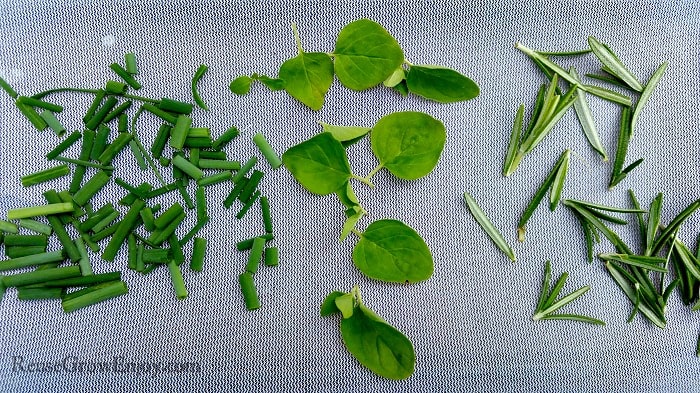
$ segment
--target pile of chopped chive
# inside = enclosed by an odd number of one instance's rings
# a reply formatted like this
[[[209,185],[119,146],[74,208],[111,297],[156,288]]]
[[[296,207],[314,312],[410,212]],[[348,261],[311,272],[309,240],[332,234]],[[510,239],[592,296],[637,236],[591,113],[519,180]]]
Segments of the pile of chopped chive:
[[[243,164],[228,158],[224,148],[240,134],[234,126],[214,140],[209,128],[193,127],[193,104],[167,98],[153,99],[130,94],[129,89],[137,90],[142,87],[136,78],[138,71],[135,55],[129,52],[125,57],[125,68],[116,63],[109,65],[119,80],[108,80],[102,89],[58,88],[22,97],[1,77],[0,86],[14,101],[17,107],[38,131],[50,129],[59,137],[65,137],[45,158],[56,166],[21,177],[23,187],[30,187],[63,177],[72,176],[68,190],[48,190],[43,193],[46,204],[7,211],[7,220],[0,220],[0,245],[4,245],[7,260],[0,261],[0,272],[31,268],[35,270],[0,276],[0,298],[8,287],[16,287],[19,299],[60,299],[64,311],[69,312],[128,293],[121,271],[93,274],[91,255],[98,255],[105,261],[114,261],[121,249],[127,247],[127,268],[145,275],[167,265],[176,297],[183,300],[188,294],[181,267],[186,259],[183,249],[189,242],[193,243],[188,267],[194,272],[202,272],[208,240],[197,235],[210,220],[207,210],[206,188],[216,185],[230,185],[231,190],[223,205],[230,209],[237,200],[241,205],[235,216],[241,220],[256,203],[261,206],[266,234],[251,241],[252,252],[246,271],[241,277],[241,290],[248,310],[260,308],[252,276],[264,251],[266,266],[278,265],[278,248],[264,246],[273,239],[269,200],[258,188],[264,173],[256,169],[257,157],[252,157]],[[94,99],[82,119],[85,128],[65,136],[66,129],[54,114],[64,111],[63,107],[44,99],[51,94],[65,92],[94,95]],[[135,186],[116,176],[112,161],[128,147],[142,171],[151,169],[160,183],[156,186],[145,182]],[[137,121],[144,113],[159,118],[162,123],[150,148],[146,148],[137,133]],[[126,193],[118,202],[92,206],[92,198],[113,182]],[[262,134],[255,134],[253,141],[273,169],[279,168],[282,162]],[[209,110],[197,91],[197,84],[208,68],[201,64],[192,80],[193,101],[204,110]],[[153,198],[177,191],[181,200],[168,206],[152,203]],[[196,224],[179,238],[188,210],[196,212]],[[80,143],[80,153],[76,159],[62,156],[75,143]],[[62,249],[47,251],[49,237],[56,234]],[[164,168],[171,168],[172,179],[168,182],[160,171]],[[141,104],[133,116],[126,114],[135,102]],[[191,182],[195,189],[194,199],[187,191]],[[244,240],[237,245],[239,249],[246,249]],[[119,205],[128,210],[120,212]]]

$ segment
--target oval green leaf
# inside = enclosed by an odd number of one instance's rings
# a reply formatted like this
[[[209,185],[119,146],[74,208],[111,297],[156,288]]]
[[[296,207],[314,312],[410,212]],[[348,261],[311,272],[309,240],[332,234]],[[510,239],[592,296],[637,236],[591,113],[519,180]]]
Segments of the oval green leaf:
[[[300,53],[299,55],[283,63],[279,71],[279,78],[284,81],[284,88],[290,95],[311,108],[318,111],[323,105],[325,95],[333,81],[333,62],[327,54],[323,53]]]
[[[357,268],[370,278],[384,281],[401,283],[422,281],[427,279],[432,275],[434,267],[432,255],[425,242],[416,231],[398,220],[385,220],[376,221],[369,225],[356,245],[352,255],[353,261]]]
[[[365,137],[371,130],[371,128],[351,126],[345,126],[333,125],[319,121],[319,123],[323,128],[324,131],[330,133],[346,147],[350,146]]]
[[[411,66],[406,76],[406,81],[408,89],[411,93],[418,95],[427,99],[443,103],[451,103],[469,100],[479,95],[479,88],[476,83],[467,77],[452,69],[435,66],[423,65],[421,66]]]
[[[352,316],[341,321],[341,335],[348,350],[360,363],[375,373],[383,377],[395,380],[405,379],[413,374],[415,367],[415,352],[412,344],[406,336],[363,305],[360,304],[354,311]]]
[[[335,72],[342,84],[351,89],[362,90],[376,86],[388,78],[404,62],[404,54],[395,38],[388,33],[385,28],[373,21],[366,19],[360,19],[345,26],[339,34],[334,51],[335,63]]]
[[[398,112],[386,116],[379,120],[373,129],[371,135],[371,142],[372,150],[383,166],[396,176],[402,179],[411,180],[422,177],[431,172],[437,163],[444,147],[446,136],[445,128],[442,122],[424,113],[418,112]]]
[[[302,186],[312,193],[323,195],[334,193],[349,180],[351,173],[349,163],[344,149],[341,143],[334,138],[330,133],[321,133],[308,140],[292,147],[283,154],[282,159],[285,166]]]
[[[249,76],[244,75],[236,78],[231,82],[229,87],[231,91],[235,94],[240,95],[245,95],[250,91],[252,80]]]

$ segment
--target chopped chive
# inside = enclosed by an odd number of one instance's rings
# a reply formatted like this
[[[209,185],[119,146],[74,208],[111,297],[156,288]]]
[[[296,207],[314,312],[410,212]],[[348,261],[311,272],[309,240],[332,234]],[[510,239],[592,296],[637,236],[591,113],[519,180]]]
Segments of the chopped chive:
[[[37,130],[41,131],[45,130],[48,126],[46,122],[33,107],[32,107],[16,102],[16,106],[20,111],[30,122]]]
[[[265,247],[266,239],[260,237],[253,239],[253,244],[251,248],[246,268],[246,272],[253,274],[255,274],[261,261]]]
[[[14,99],[18,98],[18,94],[10,85],[10,84],[1,77],[0,78],[0,88],[1,88],[9,95]]]
[[[608,156],[601,142],[598,131],[587,100],[586,99],[585,93],[582,92],[578,94],[574,103],[574,107],[577,117],[587,139],[592,148],[602,156],[603,161],[608,161]],[[570,70],[571,76],[579,82],[580,78],[573,66]]]
[[[169,270],[174,290],[178,299],[185,299],[188,295],[184,282],[181,271],[178,265],[174,261],[170,261],[167,265]]]
[[[78,206],[83,206],[105,186],[110,180],[110,176],[107,172],[103,171],[98,171],[91,179],[86,182],[84,186],[73,195],[73,199]]]
[[[114,141],[106,147],[102,154],[98,157],[98,161],[103,165],[108,165],[124,148],[132,139],[133,135],[129,133],[120,133]]]
[[[178,189],[178,182],[173,182],[157,189],[155,189],[149,192],[147,196],[148,199],[163,195],[167,193]]]
[[[192,178],[198,180],[202,178],[203,174],[202,170],[198,168],[185,158],[180,155],[176,155],[173,157],[172,164],[178,168]]]
[[[645,106],[660,80],[664,73],[668,65],[668,62],[663,62],[657,69],[652,76],[647,84],[643,89],[633,113],[631,121],[630,130],[630,138],[632,138],[639,116],[643,107]]]
[[[172,260],[171,250],[167,249],[159,248],[144,250],[142,257],[145,264],[160,263],[167,263]]]
[[[99,209],[91,216],[83,222],[78,226],[79,231],[84,232],[91,230],[95,225],[101,221],[106,217],[115,211],[114,207],[110,202]]]
[[[104,150],[107,145],[107,140],[110,133],[110,128],[103,124],[99,126],[95,136],[90,154],[90,160],[97,160]]]
[[[46,216],[64,213],[71,213],[74,211],[74,207],[72,203],[51,203],[51,204],[21,208],[9,210],[7,213],[7,218],[11,220],[23,218],[28,218],[40,216]]]
[[[134,89],[137,90],[141,88],[141,86],[136,79],[117,63],[110,64],[110,68],[130,86]]]
[[[0,219],[0,232],[14,233],[18,233],[18,229],[17,225],[11,222],[3,220]]]
[[[265,265],[268,266],[278,266],[279,262],[279,251],[278,247],[269,247],[265,249],[264,253]]]
[[[92,290],[82,295],[68,299],[63,298],[62,307],[65,313],[72,312],[81,308],[87,307],[112,298],[128,293],[128,288],[125,282],[121,281],[116,281],[116,282],[101,284]]]
[[[192,149],[196,148],[201,149],[211,148],[212,143],[211,138],[205,137],[191,137],[187,136],[185,140],[183,146],[184,147]]]
[[[141,210],[140,214],[141,218],[147,231],[152,231],[156,229],[154,222],[154,216],[152,211],[150,207],[145,207]]]
[[[138,70],[135,53],[131,52],[130,52],[125,54],[125,62],[126,70],[129,74],[134,75],[138,74]]]
[[[135,270],[139,272],[143,272],[145,268],[145,264],[143,259],[143,255],[145,250],[144,244],[143,243],[139,243],[137,247],[136,262],[136,266]]]
[[[168,241],[170,248],[170,252],[172,256],[172,260],[178,265],[184,264],[185,259],[181,244],[176,235],[173,232],[168,239]]]
[[[118,222],[113,224],[99,232],[93,234],[90,238],[91,241],[96,242],[100,241],[107,238],[108,237],[113,235],[118,229],[121,222]]]
[[[79,266],[71,266],[67,267],[61,267],[34,271],[30,272],[4,276],[2,280],[5,287],[18,287],[35,284],[39,284],[44,282],[80,276],[81,274]]]
[[[178,191],[181,195],[184,201],[187,208],[189,209],[193,209],[196,207],[195,206],[191,198],[187,192],[185,187],[186,187],[187,182],[188,178],[184,178],[179,182],[177,183]]]
[[[171,132],[169,143],[171,147],[177,150],[182,150],[186,140],[188,132],[192,122],[192,120],[189,116],[183,115],[179,115]]]
[[[52,234],[53,230],[49,225],[30,219],[19,219],[19,226],[26,229],[48,236]],[[0,231],[3,231],[1,224],[0,225]]]
[[[510,137],[507,151],[502,172],[503,176],[507,176],[511,172],[510,169],[513,163],[518,146],[518,143],[520,139],[521,132],[524,113],[524,105],[521,104],[519,107],[515,118]]]
[[[10,234],[6,234],[4,241],[5,246],[38,246],[47,247],[47,236],[43,235],[28,235]]]
[[[84,208],[74,203],[72,195],[66,190],[57,193],[59,198],[55,202],[69,202],[74,204],[74,211],[72,214],[72,218],[78,218],[83,216],[87,213]],[[75,222],[75,220],[72,220],[70,217],[66,216],[68,221]]]
[[[92,118],[99,107],[103,100],[106,95],[106,91],[100,90],[95,94],[95,97],[82,120],[85,124]]]
[[[63,250],[57,250],[59,251],[45,252],[15,258],[3,261],[0,261],[0,271],[14,270],[30,266],[34,266],[44,264],[63,261],[65,257]]]
[[[87,161],[77,159],[73,159],[61,156],[58,156],[53,159],[60,162],[71,163],[77,165],[76,169],[80,167],[89,167],[99,169],[110,172],[114,170],[114,166],[108,165],[103,165],[97,164]]]
[[[55,299],[60,299],[63,292],[62,288],[53,288],[35,287],[37,288],[29,287],[19,287],[17,293],[17,298],[20,300],[32,300]]]
[[[54,113],[48,110],[44,110],[39,114],[44,121],[45,121],[47,125],[57,136],[62,137],[66,133],[66,129],[59,121],[55,116]]]
[[[196,204],[197,222],[207,216],[207,205],[204,187],[201,185],[197,188],[195,196]]]
[[[177,202],[176,202],[168,208],[168,209],[155,219],[154,224],[156,228],[161,229],[165,228],[169,224],[174,220],[181,214],[184,213],[184,208]]]
[[[256,191],[247,201],[236,215],[237,220],[238,219],[242,219],[252,206],[257,200],[261,194],[260,191]]]
[[[550,211],[554,211],[559,203],[563,189],[567,172],[568,172],[570,152],[572,152],[568,148],[562,155],[564,158],[562,162],[559,166],[556,172],[556,175],[553,181],[551,190],[550,195]]]
[[[85,245],[81,237],[79,237],[74,241],[77,247],[81,256],[78,262],[81,270],[82,275],[85,276],[93,275],[93,271],[90,262],[89,256]]]
[[[111,94],[120,95],[126,93],[127,89],[128,89],[128,85],[122,82],[120,82],[112,80],[107,80],[106,84],[104,89],[106,93]]]
[[[212,185],[220,183],[230,179],[232,176],[232,171],[223,171],[213,175],[203,177],[197,180],[198,186],[203,187]]]
[[[227,159],[226,153],[223,151],[213,151],[201,150],[200,153],[200,164],[203,159],[211,160],[226,161]],[[223,169],[231,169],[229,168],[220,168]],[[239,162],[239,166],[240,168],[240,164]],[[212,168],[215,169],[217,168]]]
[[[164,111],[169,112],[188,115],[192,113],[193,105],[188,103],[175,100],[167,98],[162,98],[158,104],[158,108]]]
[[[117,98],[110,96],[105,102],[94,114],[85,124],[88,129],[94,131],[103,121],[109,112],[115,107],[118,102]]]
[[[130,150],[131,150],[136,160],[139,167],[142,171],[147,169],[148,167],[146,163],[145,159],[143,155],[139,149],[137,144],[135,140],[133,138],[129,143]]]
[[[240,170],[236,173],[232,179],[232,182],[237,183],[246,176],[249,171],[254,167],[257,162],[257,157],[253,156],[244,163]]]
[[[201,149],[199,148],[192,148],[190,151],[190,155],[189,159],[193,164],[194,165],[201,168],[199,164],[200,159],[200,155]]]
[[[226,208],[230,209],[234,202],[238,197],[243,189],[246,185],[248,181],[247,177],[242,179],[235,183],[234,187],[229,194],[225,199],[223,203]]]
[[[121,104],[108,113],[103,120],[103,123],[108,123],[114,119],[117,118],[121,117],[122,114],[131,107],[132,103],[132,101],[126,101]],[[124,131],[119,131],[122,132],[126,132]]]
[[[204,64],[201,64],[196,71],[192,79],[191,83],[191,87],[192,93],[194,100],[198,106],[204,110],[209,110],[208,106],[205,103],[200,96],[198,90],[197,85],[199,81],[204,75],[207,71],[209,67]]]
[[[58,156],[70,147],[77,141],[81,138],[81,133],[78,131],[74,131],[65,139],[49,152],[45,156],[47,160],[51,160]]]
[[[139,214],[141,210],[145,205],[145,202],[137,199],[131,206],[127,213],[121,221],[112,238],[105,249],[102,255],[102,258],[107,261],[113,261],[122,245],[125,242],[128,235],[138,222],[140,218]]]
[[[247,310],[255,310],[260,308],[260,303],[254,283],[252,274],[246,272],[239,275],[239,281]]]
[[[253,194],[257,189],[258,185],[262,179],[264,174],[260,171],[254,170],[242,191],[239,196],[239,200],[246,203],[250,200]]]
[[[514,253],[501,234],[495,227],[478,205],[475,199],[468,193],[463,194],[470,212],[482,228],[498,248],[511,259],[511,261],[515,262],[516,258]]]
[[[265,229],[266,233],[272,233],[273,231],[272,222],[270,212],[270,207],[268,198],[265,196],[261,196],[260,201],[261,208],[263,219]]]
[[[278,169],[282,164],[282,162],[278,155],[270,145],[263,135],[264,134],[258,133],[253,136],[253,140],[265,158],[273,169]]]
[[[210,218],[207,216],[197,222],[193,228],[179,241],[182,245],[186,244],[209,222]]]
[[[231,127],[212,143],[212,149],[218,150],[222,148],[231,141],[239,135],[239,130],[235,127]]]
[[[202,169],[208,169],[231,170],[240,170],[241,166],[240,162],[236,161],[232,161],[213,159],[202,159],[200,154],[200,158],[197,166]]]
[[[66,164],[57,166],[38,172],[32,174],[26,175],[21,178],[22,185],[25,187],[29,187],[34,185],[39,184],[62,177],[67,175],[71,172],[68,166]]]
[[[118,211],[114,211],[95,224],[92,229],[92,231],[97,232],[99,232],[109,226],[112,222],[118,218],[120,214]]]
[[[211,138],[211,133],[209,128],[203,127],[193,127],[189,129],[189,131],[186,137],[197,138]]]
[[[128,235],[127,240],[127,261],[128,261],[127,265],[129,269],[134,270],[136,269],[136,259],[137,247],[136,238],[133,233]]]
[[[183,211],[163,228],[155,231],[149,236],[148,240],[154,244],[159,245],[169,238],[176,230],[180,225],[187,215]]]
[[[149,112],[167,122],[173,124],[175,124],[177,120],[176,116],[164,111],[152,104],[146,103],[147,104],[142,104],[141,108]]]
[[[5,246],[5,255],[9,258],[13,259],[18,258],[40,254],[46,252],[46,246]]]
[[[204,259],[206,250],[207,242],[206,238],[195,237],[190,265],[190,269],[197,272],[201,272],[203,268]]]
[[[57,287],[61,288],[78,287],[89,285],[101,284],[107,282],[116,281],[121,280],[121,272],[116,271],[112,272],[91,275],[44,282],[42,285],[46,287]]]
[[[633,89],[639,92],[643,92],[643,88],[637,79],[608,47],[602,44],[593,36],[589,36],[588,41],[589,45],[602,64],[610,69],[612,74],[616,76],[622,80]]]
[[[90,130],[85,130],[83,134],[81,149],[79,157],[80,160],[87,161],[90,159],[90,155],[96,133]],[[78,165],[75,169],[72,180],[69,187],[69,191],[73,193],[77,192],[80,188],[86,171],[86,167],[82,165]]]
[[[271,233],[267,233],[262,235],[261,235],[254,238],[244,239],[246,240],[239,241],[236,245],[237,250],[242,251],[251,249],[253,245],[254,240],[257,238],[262,238],[268,241],[273,240],[275,236]]]
[[[165,157],[160,157],[158,160],[160,165],[163,167],[166,167],[170,165],[171,161],[171,160]]]

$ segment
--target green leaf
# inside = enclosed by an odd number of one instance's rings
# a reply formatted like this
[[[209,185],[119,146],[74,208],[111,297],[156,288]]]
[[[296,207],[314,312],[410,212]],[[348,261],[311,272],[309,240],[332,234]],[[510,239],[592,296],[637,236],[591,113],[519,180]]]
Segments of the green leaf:
[[[341,232],[340,239],[341,242],[345,240],[356,226],[358,221],[363,217],[365,213],[361,210],[356,208],[355,213],[347,217]]]
[[[668,65],[668,62],[663,62],[654,73],[647,84],[644,88],[636,106],[633,112],[630,129],[630,138],[632,137],[639,116],[643,107],[645,106],[660,80],[664,73]]]
[[[542,284],[541,285],[541,289],[536,308],[536,310],[540,310],[544,307],[548,297],[548,293],[550,285],[551,277],[551,263],[548,259],[545,264],[545,272],[543,278]]]
[[[665,258],[637,255],[636,255],[604,253],[599,255],[599,258],[605,261],[615,261],[627,264],[633,266],[637,266],[648,270],[666,273],[669,271],[665,266],[659,266],[659,264],[663,264],[667,261]]]
[[[594,318],[581,315],[573,314],[549,314],[549,315],[542,317],[541,320],[569,320],[581,322],[588,323],[596,325],[605,326],[605,322]]]
[[[353,293],[346,293],[342,295],[337,297],[336,296],[334,301],[337,308],[341,313],[344,319],[352,317],[355,307],[355,299]]]
[[[271,78],[265,75],[254,74],[253,79],[257,80],[267,87],[269,90],[274,91],[285,90],[285,84],[282,79],[275,78]]]
[[[375,22],[367,19],[360,19],[345,26],[339,34],[333,54],[335,58],[335,73],[342,84],[353,90],[363,90],[376,86],[388,78],[404,61],[404,54],[395,38],[388,33],[382,26]]]
[[[446,134],[443,123],[424,113],[418,112],[398,112],[383,117],[376,124],[371,133],[371,144],[373,152],[379,160],[381,165],[387,168],[394,176],[407,180],[413,180],[424,176],[431,172],[437,163],[445,144]]]
[[[245,75],[235,78],[231,83],[229,87],[231,91],[235,94],[239,95],[243,95],[247,94],[250,90],[251,85],[252,81],[251,77]]]
[[[418,95],[427,99],[443,103],[451,103],[469,100],[479,95],[479,87],[472,80],[456,71],[448,68],[428,65],[412,65],[406,76],[406,81],[408,89],[411,93]]]
[[[522,103],[517,110],[516,115],[509,140],[509,142],[505,159],[502,172],[503,176],[508,176],[510,172],[510,169],[513,164],[520,139],[522,130],[523,119],[524,115],[524,106]]]
[[[395,70],[387,79],[383,81],[383,85],[387,87],[394,87],[396,86],[405,80],[406,74],[402,66],[401,66]]]
[[[577,117],[587,139],[592,148],[601,155],[603,161],[608,161],[607,153],[602,145],[598,131],[594,119],[584,92],[578,94],[574,103],[574,107]],[[571,76],[577,80],[580,80],[578,73],[572,66],[570,72]]]
[[[494,243],[511,261],[515,262],[516,260],[515,254],[502,235],[489,219],[484,212],[478,205],[475,199],[470,194],[465,192],[464,197],[470,212],[477,222],[482,228]]]
[[[351,354],[363,365],[375,373],[383,377],[395,380],[405,379],[413,374],[415,367],[415,352],[412,344],[407,337],[360,303],[353,313],[352,317],[341,320],[341,332],[344,343]]]
[[[417,232],[400,221],[384,219],[376,221],[369,225],[354,248],[352,256],[353,261],[357,268],[370,278],[385,281],[402,283],[407,282],[413,283],[428,279],[432,274],[434,269],[432,256],[426,244]]]
[[[335,192],[348,181],[351,175],[349,163],[344,149],[341,143],[334,138],[330,133],[321,133],[308,140],[292,147],[283,154],[282,160],[286,168],[290,171],[297,181],[309,191],[316,194],[325,195]]]
[[[398,84],[392,87],[393,90],[397,92],[401,95],[405,97],[408,95],[408,89],[405,79]]]
[[[588,39],[589,45],[595,54],[604,66],[607,66],[612,72],[612,74],[624,81],[629,86],[636,91],[641,92],[643,88],[637,79],[626,67],[612,51],[605,45],[601,43],[593,36],[589,36]]]
[[[336,305],[335,300],[339,297],[346,294],[343,292],[337,291],[333,291],[325,298],[321,306],[320,312],[321,316],[328,316],[340,312],[340,311]]]
[[[346,126],[332,125],[321,121],[317,122],[323,127],[323,131],[331,133],[332,135],[346,147],[350,146],[363,138],[371,131],[371,128],[351,126]]]
[[[554,211],[559,203],[563,189],[566,177],[568,170],[570,158],[570,151],[568,148],[562,155],[564,158],[562,162],[559,166],[556,172],[556,175],[552,184],[550,195],[550,211]]]
[[[616,92],[611,90],[600,87],[593,85],[584,85],[585,91],[602,99],[628,107],[632,105],[632,102],[630,97]]]
[[[352,188],[352,184],[348,181],[337,190],[336,189],[336,193],[341,203],[347,208],[354,208],[359,206],[359,201]]]
[[[633,304],[637,303],[638,295],[638,290],[630,284],[630,278],[623,269],[612,262],[606,262],[605,266],[609,274]],[[663,315],[658,313],[647,305],[646,303],[640,302],[639,305],[639,311],[651,322],[655,325],[663,329],[666,325],[666,321]]]
[[[333,63],[330,57],[324,53],[300,53],[299,55],[283,63],[279,71],[279,78],[284,81],[284,88],[290,95],[311,108],[318,111],[323,105],[325,95],[333,81]]]
[[[645,255],[651,255],[652,249],[661,220],[661,211],[663,200],[663,194],[659,192],[650,205],[646,235],[646,240]]]

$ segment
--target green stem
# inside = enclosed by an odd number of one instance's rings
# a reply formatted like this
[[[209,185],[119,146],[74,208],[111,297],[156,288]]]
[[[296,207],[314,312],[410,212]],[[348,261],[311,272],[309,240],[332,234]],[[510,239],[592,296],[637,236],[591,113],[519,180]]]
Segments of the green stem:
[[[369,186],[370,188],[374,188],[374,184],[369,180],[366,178],[353,174],[351,174],[351,178],[359,181]]]
[[[101,90],[97,89],[93,89],[71,88],[55,88],[57,89],[52,89],[41,92],[30,97],[34,98],[39,99],[43,98],[48,95],[53,93],[64,92],[76,92],[85,93],[98,94]]]
[[[127,98],[138,101],[149,103],[157,104],[161,101],[159,100],[135,95],[127,94],[122,94],[121,96],[125,98]]]
[[[358,305],[362,305],[363,304],[361,294],[358,285],[356,284],[353,288],[351,292],[353,295]]]
[[[371,186],[373,189],[374,185],[371,181],[371,178],[385,166],[381,163],[380,163],[373,169],[370,172],[363,180],[365,180],[363,182]]]
[[[410,67],[414,66],[413,65],[413,63],[411,63],[408,59],[404,59],[404,64]]]
[[[294,36],[296,44],[299,54],[303,54],[304,52],[301,42],[296,23],[293,22],[291,26]]]
[[[142,106],[134,116],[132,120],[131,127],[131,134],[139,150],[141,150],[142,154],[146,159],[149,165],[154,172],[157,178],[161,183],[164,187],[166,184],[165,180],[156,166],[152,158],[143,145],[137,136],[136,129],[136,122],[143,110]]]

